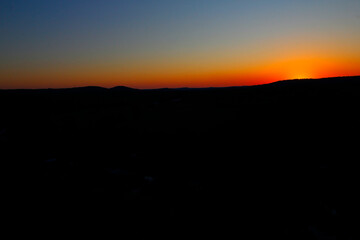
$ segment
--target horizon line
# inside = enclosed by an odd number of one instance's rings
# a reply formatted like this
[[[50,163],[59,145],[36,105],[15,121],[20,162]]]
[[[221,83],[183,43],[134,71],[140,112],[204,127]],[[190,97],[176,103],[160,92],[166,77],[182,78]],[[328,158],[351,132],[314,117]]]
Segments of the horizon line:
[[[173,90],[180,89],[203,89],[218,88],[222,88],[249,87],[266,85],[275,83],[280,82],[288,81],[309,80],[334,79],[332,78],[343,78],[360,77],[360,75],[347,75],[343,76],[328,77],[318,78],[301,78],[289,79],[277,80],[272,82],[259,84],[249,85],[237,85],[239,86],[234,85],[217,87],[212,86],[204,87],[185,87],[187,86],[179,87],[173,87],[151,88],[138,88],[130,87],[123,85],[118,85],[111,87],[105,87],[93,85],[78,86],[70,87],[48,88],[0,88],[0,90],[54,90],[63,90],[67,89],[86,88],[100,88],[107,89],[109,90],[114,88],[121,87],[136,90],[155,90],[170,89],[168,90],[175,89]]]

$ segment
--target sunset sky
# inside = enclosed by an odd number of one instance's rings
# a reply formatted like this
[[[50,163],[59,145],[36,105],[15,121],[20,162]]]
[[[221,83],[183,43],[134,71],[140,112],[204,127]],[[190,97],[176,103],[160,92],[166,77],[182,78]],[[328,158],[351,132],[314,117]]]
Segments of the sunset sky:
[[[0,0],[0,88],[54,88],[96,85],[106,87],[122,85],[137,88],[234,86],[260,84],[284,79],[360,75],[360,0],[160,0]]]

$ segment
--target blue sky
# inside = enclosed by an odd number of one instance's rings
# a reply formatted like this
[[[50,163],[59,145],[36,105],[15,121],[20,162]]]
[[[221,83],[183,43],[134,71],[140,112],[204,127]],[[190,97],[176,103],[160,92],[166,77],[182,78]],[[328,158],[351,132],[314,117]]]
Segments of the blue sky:
[[[341,58],[354,59],[360,54],[359,46],[360,38],[360,0],[280,0],[270,1],[261,0],[253,1],[219,0],[62,0],[1,0],[0,8],[0,85],[11,87],[10,80],[17,86],[30,86],[35,77],[54,79],[49,85],[62,85],[60,72],[67,73],[63,76],[67,86],[72,77],[77,84],[86,84],[86,82],[76,82],[80,75],[95,69],[100,69],[97,80],[100,86],[110,74],[118,76],[119,83],[128,84],[147,81],[150,86],[157,73],[171,81],[172,75],[197,76],[210,74],[219,74],[239,68],[238,76],[258,62],[259,66],[267,61],[277,60],[275,56],[296,54],[297,49],[300,52],[315,52],[323,58],[334,56]],[[103,72],[104,80],[99,81]],[[46,85],[46,80],[41,83]],[[351,73],[356,72],[353,68]]]

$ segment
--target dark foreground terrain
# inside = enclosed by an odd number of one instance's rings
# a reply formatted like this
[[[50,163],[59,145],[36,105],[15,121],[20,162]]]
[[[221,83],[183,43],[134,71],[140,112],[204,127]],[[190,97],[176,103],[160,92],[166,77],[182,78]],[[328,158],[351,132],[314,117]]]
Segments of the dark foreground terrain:
[[[6,222],[20,232],[54,230],[48,238],[75,229],[82,235],[100,233],[102,237],[111,232],[117,237],[127,239],[124,233],[130,231],[134,238],[153,239],[177,239],[208,238],[227,239],[231,236],[246,239],[354,239],[359,232],[352,216],[358,187],[360,77],[346,77],[329,79],[284,81],[259,86],[226,88],[137,90],[124,87],[109,89],[94,87],[67,89],[25,90],[0,90],[0,147],[3,181],[3,210],[8,213]]]

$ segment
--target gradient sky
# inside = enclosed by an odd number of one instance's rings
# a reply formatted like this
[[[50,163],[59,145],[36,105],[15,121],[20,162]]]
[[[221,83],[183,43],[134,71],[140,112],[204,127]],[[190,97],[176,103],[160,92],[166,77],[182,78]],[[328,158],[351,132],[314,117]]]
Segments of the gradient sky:
[[[108,87],[123,85],[138,88],[229,86],[259,84],[283,79],[356,75],[360,75],[360,0],[153,0],[0,0],[0,88],[43,88],[85,86],[94,85]]]

